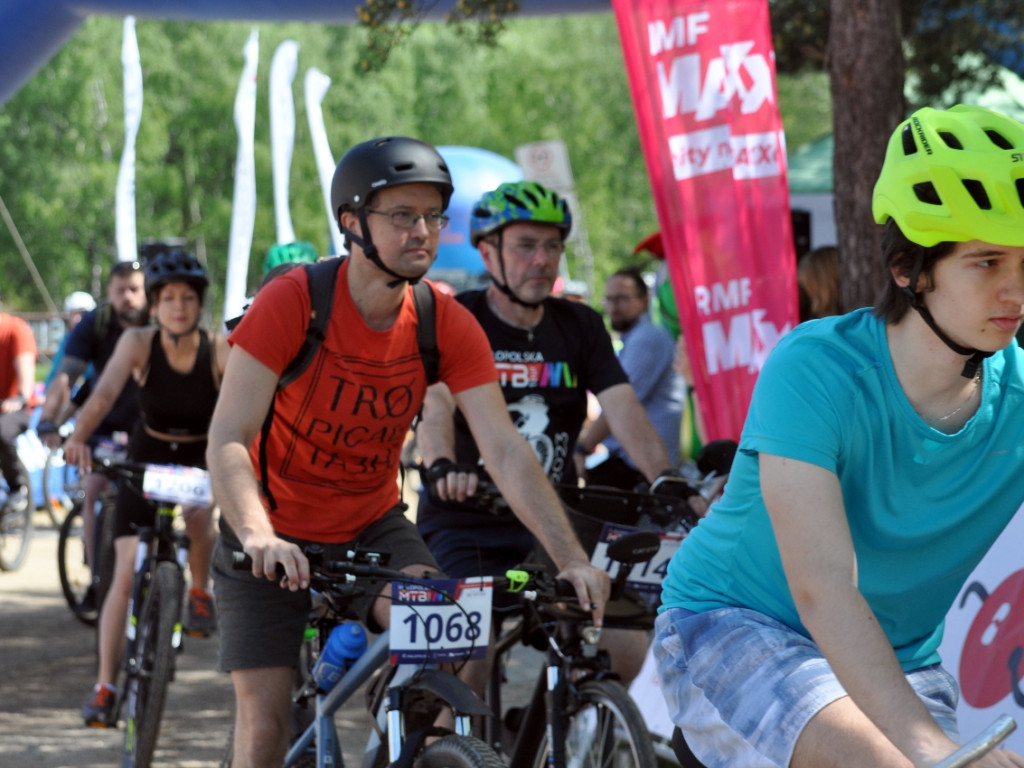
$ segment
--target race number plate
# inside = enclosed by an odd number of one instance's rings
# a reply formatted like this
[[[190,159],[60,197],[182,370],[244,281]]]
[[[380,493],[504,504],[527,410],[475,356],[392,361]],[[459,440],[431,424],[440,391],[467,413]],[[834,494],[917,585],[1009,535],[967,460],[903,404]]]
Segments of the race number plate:
[[[667,572],[669,562],[686,534],[659,532],[660,546],[654,557],[647,561],[634,565],[627,581],[627,588],[651,598],[660,596],[662,582]],[[608,544],[623,536],[636,530],[628,526],[606,523],[592,555],[591,564],[607,571],[615,578],[619,564],[609,559],[607,555]]]
[[[175,465],[163,465],[147,464],[143,479],[143,491],[146,498],[175,504],[205,506],[211,504],[212,498],[208,471],[197,468]]]
[[[468,579],[433,580],[419,584],[396,583],[392,585],[392,602],[390,616],[390,643],[391,663],[438,663],[483,658],[490,638],[491,608],[494,581],[489,577]]]

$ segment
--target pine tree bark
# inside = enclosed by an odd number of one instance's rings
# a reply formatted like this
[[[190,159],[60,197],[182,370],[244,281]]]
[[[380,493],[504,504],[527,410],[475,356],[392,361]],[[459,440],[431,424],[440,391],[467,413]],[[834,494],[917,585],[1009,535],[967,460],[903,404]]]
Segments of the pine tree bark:
[[[834,170],[834,202],[844,307],[847,311],[872,304],[886,276],[880,264],[880,228],[874,223],[871,211],[872,191],[882,165],[889,136],[905,115],[903,91],[905,66],[902,49],[899,3],[892,0],[831,0],[827,62],[833,102]]]

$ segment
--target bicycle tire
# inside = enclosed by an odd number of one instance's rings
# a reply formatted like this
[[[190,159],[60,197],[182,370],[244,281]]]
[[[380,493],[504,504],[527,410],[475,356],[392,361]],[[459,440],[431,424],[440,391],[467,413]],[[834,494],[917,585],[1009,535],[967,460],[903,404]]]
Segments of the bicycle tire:
[[[451,734],[443,737],[424,747],[413,760],[413,768],[504,768],[505,763],[489,745],[476,737]]]
[[[566,765],[575,768],[656,768],[657,762],[652,741],[641,714],[626,689],[615,680],[591,680],[581,684],[575,695],[575,703],[566,715]],[[534,768],[546,766],[548,737],[546,730],[539,739],[534,758],[530,764]]]
[[[57,556],[59,577],[63,595],[70,609],[78,619],[89,625],[95,625],[98,617],[98,610],[86,612],[82,610],[82,604],[92,583],[92,571],[87,562],[81,502],[77,502],[61,523],[58,538]]]
[[[159,562],[144,597],[137,628],[136,655],[140,662],[140,668],[129,675],[126,688],[125,727],[123,746],[123,768],[149,768],[155,749],[168,686],[172,675],[175,652],[172,635],[179,630],[183,586],[181,574],[175,563]]]
[[[59,530],[67,516],[75,506],[65,491],[63,477],[67,472],[66,467],[62,473],[61,488],[51,488],[51,474],[54,457],[61,448],[47,449],[47,451],[41,477],[41,496],[44,507],[54,528]]]
[[[26,558],[33,530],[33,511],[32,506],[30,502],[25,508],[19,511],[12,511],[6,503],[0,509],[0,571],[14,571],[22,566]]]

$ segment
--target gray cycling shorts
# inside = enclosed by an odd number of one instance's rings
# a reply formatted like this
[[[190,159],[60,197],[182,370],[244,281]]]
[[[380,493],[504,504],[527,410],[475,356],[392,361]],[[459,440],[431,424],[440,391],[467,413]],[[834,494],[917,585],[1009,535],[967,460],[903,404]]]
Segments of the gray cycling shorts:
[[[219,645],[218,669],[223,672],[266,667],[296,667],[311,603],[309,590],[291,591],[280,587],[276,581],[254,577],[249,570],[232,570],[232,553],[241,549],[239,542],[230,531],[223,528],[214,555],[212,570],[218,623]],[[397,570],[409,565],[423,564],[441,572],[414,525],[404,516],[404,505],[399,505],[369,525],[356,540],[342,544],[325,545],[325,558],[338,559],[342,552],[355,546],[386,550],[391,555],[387,567]],[[369,622],[370,609],[377,594],[375,590],[352,601],[352,613],[372,631],[378,632],[382,629]]]
[[[784,768],[789,765],[799,734],[814,715],[846,693],[814,642],[792,629],[757,612],[741,608],[722,608],[698,614],[676,607],[658,616],[653,647],[661,686],[673,722],[683,727],[690,749],[707,768]],[[959,741],[955,712],[959,693],[955,679],[937,664],[904,673],[908,681],[943,730],[955,741]]]

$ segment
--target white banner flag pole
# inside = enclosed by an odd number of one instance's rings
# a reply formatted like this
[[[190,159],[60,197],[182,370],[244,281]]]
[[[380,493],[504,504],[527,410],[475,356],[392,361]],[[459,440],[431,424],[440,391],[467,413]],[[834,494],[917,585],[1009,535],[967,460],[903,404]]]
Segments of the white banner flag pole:
[[[143,96],[141,64],[133,16],[126,16],[124,23],[124,35],[122,49],[123,83],[125,110],[125,143],[116,184],[115,217],[116,242],[118,261],[129,261],[137,258],[135,191],[135,145],[142,112]]]
[[[287,40],[278,45],[272,60],[270,74],[270,128],[277,243],[291,243],[296,239],[290,215],[289,196],[289,177],[294,145],[295,127],[294,101],[291,87],[296,74],[299,45],[294,40]]]
[[[244,307],[249,257],[253,238],[256,204],[256,190],[254,156],[254,134],[257,80],[258,52],[258,31],[253,29],[243,49],[245,62],[234,105],[234,119],[239,138],[236,161],[232,215],[230,231],[223,317],[227,320],[240,315]]]
[[[347,253],[330,201],[330,193],[335,164],[326,133],[321,105],[332,79],[317,68],[309,68],[306,73],[304,85],[305,101],[312,143],[329,223],[329,228],[334,254],[341,255]]]

